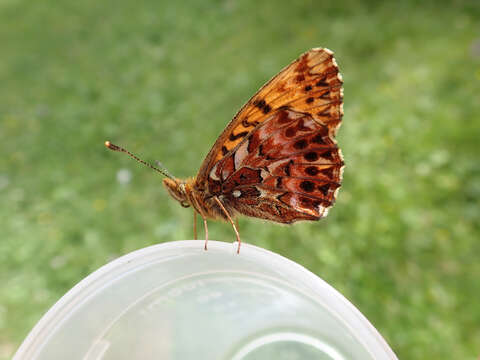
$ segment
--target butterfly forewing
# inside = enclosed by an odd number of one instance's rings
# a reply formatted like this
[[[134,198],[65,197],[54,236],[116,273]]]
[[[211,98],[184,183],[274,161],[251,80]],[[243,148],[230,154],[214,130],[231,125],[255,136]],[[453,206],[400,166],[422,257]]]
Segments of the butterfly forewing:
[[[310,113],[317,121],[328,126],[330,132],[334,137],[343,115],[343,100],[342,79],[338,71],[338,67],[330,49],[316,48],[305,53],[285,68],[277,75],[264,85],[240,110],[219,137],[207,156],[198,173],[197,179],[205,179],[208,171],[212,166],[236,146],[259,124],[265,121],[273,111],[285,106],[297,111]]]
[[[206,196],[218,196],[231,212],[289,224],[299,220],[317,220],[325,216],[335,200],[342,176],[343,158],[334,138],[343,114],[342,104],[343,100],[342,80],[331,51],[324,49],[312,49],[284,69],[257,92],[238,113],[221,135],[205,160],[196,179],[197,186],[205,191]]]

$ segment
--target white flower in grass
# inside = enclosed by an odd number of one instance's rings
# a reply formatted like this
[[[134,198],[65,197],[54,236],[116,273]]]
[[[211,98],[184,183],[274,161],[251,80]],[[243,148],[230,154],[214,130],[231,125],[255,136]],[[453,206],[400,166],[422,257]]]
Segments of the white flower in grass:
[[[121,169],[117,172],[116,176],[117,180],[120,184],[124,185],[128,184],[131,180],[132,179],[132,175],[130,171],[126,169]]]

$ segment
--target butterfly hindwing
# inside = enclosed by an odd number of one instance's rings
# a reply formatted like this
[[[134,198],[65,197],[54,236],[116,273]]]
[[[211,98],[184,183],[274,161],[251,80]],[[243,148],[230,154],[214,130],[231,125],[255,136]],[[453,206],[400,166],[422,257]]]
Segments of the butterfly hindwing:
[[[298,220],[316,220],[325,216],[335,200],[336,194],[341,182],[343,159],[335,141],[330,137],[327,126],[320,124],[309,115],[288,109],[281,109],[276,111],[264,122],[258,125],[233,151],[218,162],[209,175],[209,192],[218,194],[228,207],[241,214],[284,223],[291,223]]]

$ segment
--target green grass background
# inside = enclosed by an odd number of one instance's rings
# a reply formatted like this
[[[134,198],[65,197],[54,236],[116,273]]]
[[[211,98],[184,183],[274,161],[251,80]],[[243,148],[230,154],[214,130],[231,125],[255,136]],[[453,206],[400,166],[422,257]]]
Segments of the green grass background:
[[[476,1],[253,1],[194,1],[122,0],[44,1],[0,0],[0,359],[9,359],[40,317],[72,286],[106,262],[136,249],[161,242],[192,238],[192,213],[167,197],[158,174],[104,148],[106,138],[123,145],[151,161],[159,158],[177,177],[194,176],[213,142],[240,106],[269,78],[310,47],[324,46],[334,50],[345,81],[345,118],[338,137],[347,164],[338,202],[324,221],[284,227],[241,218],[240,227],[244,241],[275,251],[301,264],[328,281],[359,308],[387,340],[400,359],[477,359],[480,353],[480,3]],[[209,223],[212,238],[231,242],[234,236],[229,224]],[[116,179],[120,169],[131,171],[131,181],[124,185]]]

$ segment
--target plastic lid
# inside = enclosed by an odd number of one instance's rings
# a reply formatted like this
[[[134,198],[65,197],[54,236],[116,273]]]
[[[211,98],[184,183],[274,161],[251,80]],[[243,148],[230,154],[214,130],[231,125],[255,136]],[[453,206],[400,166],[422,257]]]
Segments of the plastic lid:
[[[115,260],[96,271],[74,287],[49,310],[30,333],[17,352],[14,359],[80,359],[84,360],[103,359],[274,359],[278,360],[289,359],[396,359],[395,355],[377,331],[350,302],[325,282],[301,266],[283,257],[252,245],[242,244],[241,254],[236,255],[236,244],[210,241],[208,251],[203,251],[203,241],[176,241],[153,246],[133,252]]]

